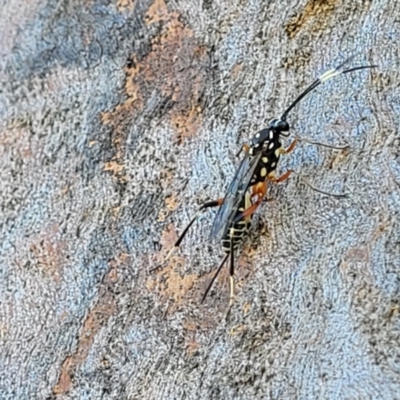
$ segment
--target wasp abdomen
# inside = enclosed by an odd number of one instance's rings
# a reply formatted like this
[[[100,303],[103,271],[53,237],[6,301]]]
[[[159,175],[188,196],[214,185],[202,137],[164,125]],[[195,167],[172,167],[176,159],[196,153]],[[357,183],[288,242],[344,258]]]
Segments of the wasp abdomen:
[[[227,231],[224,238],[222,240],[222,247],[225,253],[229,253],[232,251],[236,250],[241,243],[245,235],[249,230],[251,223],[252,215],[241,218],[232,224]],[[243,198],[242,203],[238,209],[235,217],[240,217],[244,211],[248,209],[252,205],[251,196],[248,191]]]

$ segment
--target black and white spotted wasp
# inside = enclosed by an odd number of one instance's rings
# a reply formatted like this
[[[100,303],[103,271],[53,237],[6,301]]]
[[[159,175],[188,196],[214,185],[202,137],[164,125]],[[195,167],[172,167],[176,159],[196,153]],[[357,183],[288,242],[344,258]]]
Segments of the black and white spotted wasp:
[[[244,145],[238,155],[243,151],[244,156],[229,186],[224,198],[204,203],[184,230],[167,256],[166,261],[181,243],[189,229],[202,211],[211,207],[220,207],[212,225],[210,238],[215,241],[222,241],[222,248],[226,254],[214,275],[205,292],[201,302],[203,302],[226,261],[230,258],[229,274],[230,278],[230,298],[229,309],[233,302],[234,296],[234,254],[250,227],[252,216],[265,197],[267,189],[267,180],[276,183],[285,181],[294,171],[289,170],[279,177],[275,175],[276,169],[281,155],[291,153],[297,142],[297,138],[286,148],[282,147],[281,137],[288,137],[290,133],[290,128],[286,119],[293,108],[309,93],[315,89],[321,84],[337,76],[359,70],[376,67],[375,65],[359,66],[342,70],[344,66],[355,57],[351,57],[338,66],[322,74],[297,97],[286,110],[279,119],[272,119],[267,128],[261,130],[254,135],[249,145]],[[326,147],[337,148],[332,146]]]

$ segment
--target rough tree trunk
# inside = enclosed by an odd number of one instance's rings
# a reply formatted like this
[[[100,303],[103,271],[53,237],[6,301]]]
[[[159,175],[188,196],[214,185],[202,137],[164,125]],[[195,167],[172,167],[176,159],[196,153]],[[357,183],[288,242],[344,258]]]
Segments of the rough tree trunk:
[[[400,220],[399,83],[400,3],[393,1],[337,1],[147,0],[31,2],[16,0],[2,3],[0,14],[0,184],[1,230],[0,253],[0,399],[400,399]],[[350,151],[340,152],[303,143],[280,164],[280,173],[291,167],[319,189],[349,195],[343,199],[320,195],[294,176],[284,183],[270,186],[267,196],[273,200],[260,206],[237,261],[235,304],[227,321],[224,317],[228,301],[228,273],[224,270],[204,304],[200,299],[223,255],[220,246],[207,241],[214,211],[206,212],[193,227],[177,253],[165,264],[162,260],[201,202],[222,197],[237,165],[236,151],[272,118],[278,116],[314,77],[355,53],[352,65],[379,64],[376,70],[357,72],[332,80],[306,98],[289,116],[293,135],[334,145],[350,145]]]

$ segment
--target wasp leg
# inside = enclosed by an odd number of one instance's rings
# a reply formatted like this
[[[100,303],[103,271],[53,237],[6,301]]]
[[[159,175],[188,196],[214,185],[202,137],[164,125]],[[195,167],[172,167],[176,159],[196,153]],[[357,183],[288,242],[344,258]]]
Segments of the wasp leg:
[[[201,303],[203,303],[215,281],[217,277],[223,266],[227,260],[230,253],[229,253],[227,254],[226,254],[218,268],[207,288],[205,292],[201,301]]]
[[[274,183],[279,183],[283,182],[288,179],[290,175],[295,171],[292,170],[288,170],[282,175],[278,178],[275,177],[275,171],[271,171],[273,172],[268,176],[268,179]]]
[[[314,186],[307,180],[295,171],[291,171],[293,172],[308,186],[313,190],[317,192],[325,195],[332,196],[338,198],[342,198],[347,197],[347,195],[346,193],[338,194],[324,191]]]
[[[230,265],[229,269],[230,289],[230,298],[229,302],[228,311],[232,307],[234,299],[234,284],[235,286],[234,277],[234,258],[233,239],[233,232],[231,232],[230,249]]]
[[[210,290],[223,266],[230,256],[229,276],[230,282],[230,297],[227,315],[228,316],[234,301],[234,259],[233,236],[234,232],[231,231],[230,238],[230,249],[222,261],[211,281],[206,290],[201,301],[202,304]]]
[[[303,138],[297,138],[297,140],[308,144],[324,147],[336,150],[345,150],[350,149],[350,147],[349,145],[341,146],[335,146],[324,143],[317,142],[313,141]]]
[[[230,258],[229,276],[230,282],[230,295],[228,307],[225,315],[225,319],[227,320],[230,314],[231,309],[233,305],[234,301],[235,294],[233,293],[235,292],[234,288],[235,284],[234,279],[234,253],[232,236],[231,235],[230,250],[230,254],[229,252]]]
[[[288,154],[293,151],[293,150],[297,144],[298,143],[298,139],[297,138],[293,140],[293,141],[286,149],[282,148],[280,149],[280,153],[283,154]]]
[[[246,154],[249,151],[250,147],[248,144],[244,144],[241,148],[236,155],[237,158],[241,153],[243,150]]]
[[[251,197],[256,199],[252,204],[251,206],[241,213],[237,214],[234,220],[234,223],[236,223],[251,216],[256,210],[263,200],[267,190],[267,182],[265,181],[263,182],[257,183],[256,185],[252,186],[252,192]]]
[[[271,181],[275,183],[279,183],[284,181],[293,173],[297,175],[303,182],[313,190],[317,192],[322,194],[339,198],[342,198],[347,196],[347,194],[343,193],[344,194],[339,194],[327,192],[315,187],[307,180],[295,171],[293,170],[288,170],[288,171],[278,178],[277,178],[272,174],[268,177]]]
[[[173,253],[180,245],[182,241],[186,235],[188,231],[198,217],[202,211],[208,208],[219,206],[223,204],[224,199],[217,199],[219,200],[210,201],[205,203],[201,206],[192,220],[191,220],[177,240],[172,248],[169,252],[165,259],[165,261],[167,261]]]

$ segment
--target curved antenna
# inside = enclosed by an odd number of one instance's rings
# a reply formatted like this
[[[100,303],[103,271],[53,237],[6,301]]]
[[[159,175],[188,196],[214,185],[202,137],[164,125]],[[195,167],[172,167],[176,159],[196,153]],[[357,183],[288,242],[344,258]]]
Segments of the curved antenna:
[[[352,56],[336,67],[332,69],[327,71],[320,76],[299,95],[283,114],[281,118],[282,121],[286,121],[286,118],[289,113],[306,95],[312,91],[322,83],[326,82],[330,79],[339,75],[344,74],[358,70],[377,67],[377,65],[371,65],[354,67],[343,71],[339,71],[339,69],[352,60],[356,56]]]

